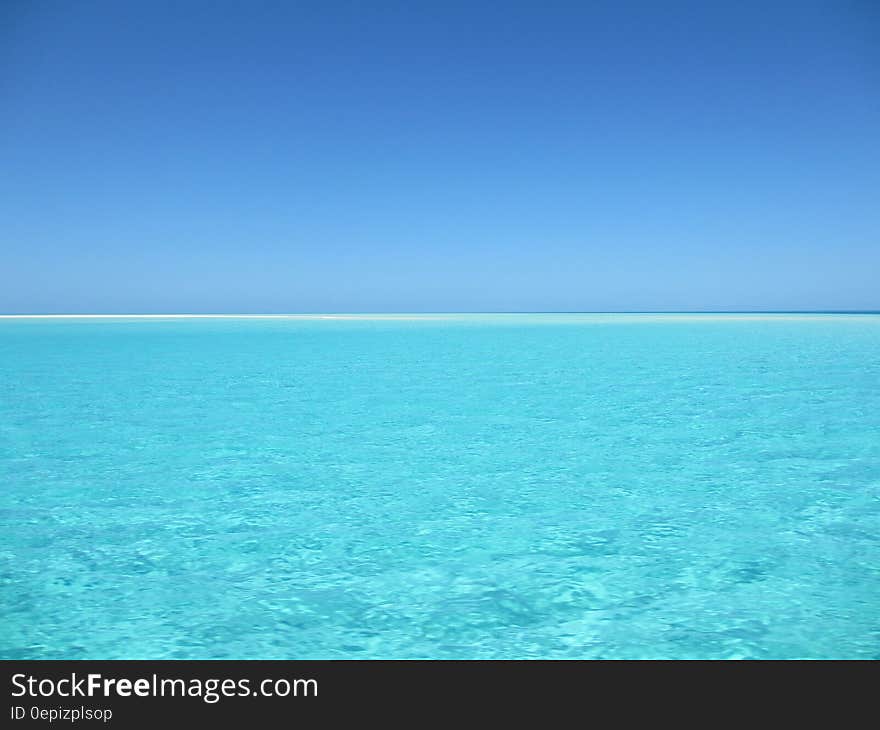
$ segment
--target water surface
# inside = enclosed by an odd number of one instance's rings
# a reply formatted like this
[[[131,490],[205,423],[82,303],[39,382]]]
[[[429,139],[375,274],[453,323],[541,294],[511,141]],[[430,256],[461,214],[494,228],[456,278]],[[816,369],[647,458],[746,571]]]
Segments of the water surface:
[[[5,658],[695,658],[880,657],[880,315],[501,315],[473,316],[235,319],[3,319],[0,329],[0,654]]]

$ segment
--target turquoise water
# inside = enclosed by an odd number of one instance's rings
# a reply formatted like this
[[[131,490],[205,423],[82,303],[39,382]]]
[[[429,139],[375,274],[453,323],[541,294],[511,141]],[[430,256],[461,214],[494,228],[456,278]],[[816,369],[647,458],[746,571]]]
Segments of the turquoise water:
[[[507,315],[396,319],[0,320],[0,656],[7,658],[695,658],[880,657],[880,315],[789,317]]]

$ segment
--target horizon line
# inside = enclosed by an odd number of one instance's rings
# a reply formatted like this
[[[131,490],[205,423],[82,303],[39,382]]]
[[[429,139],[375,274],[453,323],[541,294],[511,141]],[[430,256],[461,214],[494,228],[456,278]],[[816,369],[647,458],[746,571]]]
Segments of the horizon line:
[[[396,311],[380,312],[343,312],[235,313],[231,312],[191,313],[154,312],[146,313],[0,313],[0,319],[64,319],[87,318],[103,319],[120,318],[182,318],[205,319],[215,318],[292,319],[352,319],[372,317],[395,318],[411,318],[444,316],[529,315],[738,315],[817,315],[821,314],[860,315],[878,315],[880,311],[875,309],[816,309],[788,310],[733,309],[727,310],[540,310],[531,311],[521,310],[501,311],[437,311],[415,312]]]

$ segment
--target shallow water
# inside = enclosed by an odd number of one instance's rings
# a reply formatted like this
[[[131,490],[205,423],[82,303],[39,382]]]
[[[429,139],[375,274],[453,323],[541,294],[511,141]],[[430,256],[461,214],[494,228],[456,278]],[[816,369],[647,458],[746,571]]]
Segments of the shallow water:
[[[880,315],[785,316],[508,315],[350,319],[2,320],[0,330],[0,654],[5,658],[693,658],[880,657]]]

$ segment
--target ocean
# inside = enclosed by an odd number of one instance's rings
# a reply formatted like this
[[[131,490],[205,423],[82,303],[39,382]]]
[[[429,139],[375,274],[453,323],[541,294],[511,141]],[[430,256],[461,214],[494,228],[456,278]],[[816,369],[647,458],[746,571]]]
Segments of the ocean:
[[[0,319],[0,657],[8,659],[313,658],[880,658],[880,315],[453,315],[378,317]]]

